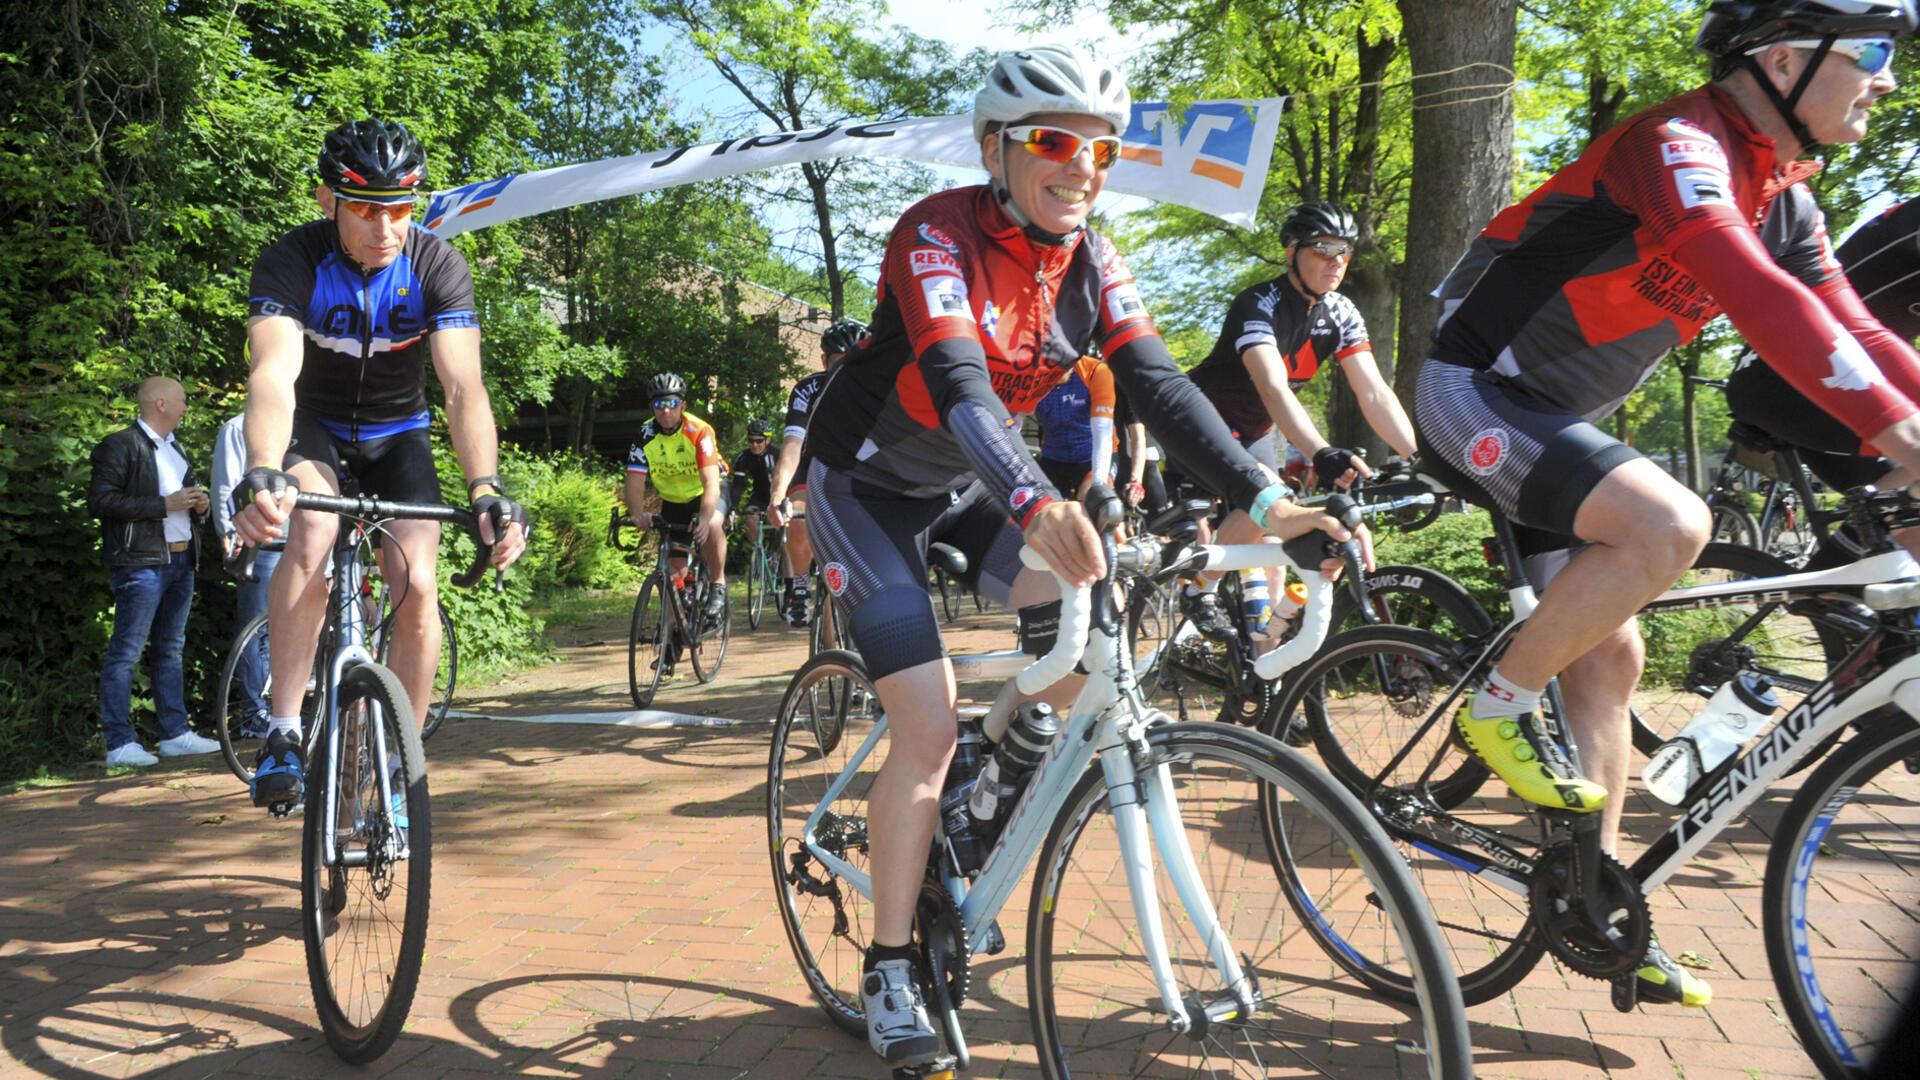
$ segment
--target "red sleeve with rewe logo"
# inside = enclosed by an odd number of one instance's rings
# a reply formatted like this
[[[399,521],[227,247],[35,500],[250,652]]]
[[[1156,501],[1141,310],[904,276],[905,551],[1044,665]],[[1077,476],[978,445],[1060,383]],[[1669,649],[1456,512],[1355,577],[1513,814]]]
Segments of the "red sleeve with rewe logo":
[[[1734,325],[1775,372],[1866,441],[1917,411],[1912,399],[1893,384],[1876,360],[1833,311],[1834,304],[1847,309],[1845,294],[1852,291],[1842,277],[1824,284],[1817,295],[1773,262],[1752,228],[1742,223],[1736,228],[1707,228],[1673,251],[1675,260],[1718,300]],[[1904,385],[1914,385],[1912,349],[1896,354],[1876,337],[1875,348],[1891,358]],[[1877,327],[1855,296],[1858,314],[1843,314],[1847,323],[1862,318]]]
[[[1648,116],[1614,141],[1595,179],[1613,203],[1640,218],[1643,234],[1660,246],[1672,251],[1707,230],[1732,227],[1752,232],[1752,226],[1739,204],[1727,154],[1717,137],[1686,118]]]

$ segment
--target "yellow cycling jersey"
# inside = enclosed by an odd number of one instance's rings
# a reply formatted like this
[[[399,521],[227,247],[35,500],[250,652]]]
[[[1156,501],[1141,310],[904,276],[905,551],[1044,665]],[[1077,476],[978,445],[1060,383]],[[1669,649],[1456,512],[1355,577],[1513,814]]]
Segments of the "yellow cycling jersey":
[[[683,413],[680,426],[672,432],[662,433],[656,422],[649,420],[644,426],[637,441],[630,447],[628,473],[645,476],[664,501],[675,503],[687,503],[700,498],[703,491],[700,470],[707,466],[717,466],[726,471],[719,457],[712,426],[690,413]]]

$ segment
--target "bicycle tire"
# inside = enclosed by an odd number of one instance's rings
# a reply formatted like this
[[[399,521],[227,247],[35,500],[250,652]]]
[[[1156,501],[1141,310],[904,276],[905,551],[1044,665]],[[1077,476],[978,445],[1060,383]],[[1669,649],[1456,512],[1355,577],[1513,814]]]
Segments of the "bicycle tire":
[[[1313,694],[1323,703],[1318,718],[1310,711],[1317,749],[1328,772],[1365,801],[1376,777],[1459,678],[1461,663],[1451,642],[1417,628],[1383,625],[1347,631],[1332,638],[1285,685],[1279,710],[1286,717]],[[1489,1000],[1519,984],[1538,962],[1546,946],[1532,928],[1527,898],[1462,870],[1422,842],[1456,839],[1440,825],[1415,830],[1427,818],[1411,812],[1398,824],[1421,837],[1419,843],[1396,831],[1394,835],[1415,879],[1436,884],[1428,893],[1458,969],[1463,996],[1470,1006]],[[1405,806],[1411,784],[1436,756],[1443,756],[1428,790],[1435,801],[1478,826],[1533,836],[1531,811],[1501,785],[1485,785],[1491,770],[1452,740],[1450,723],[1445,718],[1424,735],[1421,746],[1371,795],[1376,816],[1383,806]],[[1377,962],[1368,967],[1348,969],[1384,996],[1404,1001],[1409,976]],[[1393,663],[1388,693],[1378,691],[1376,659]],[[1340,674],[1351,665],[1357,675]]]
[[[451,708],[457,685],[458,659],[458,639],[450,613],[444,604],[438,604],[438,613],[441,624],[442,638],[439,661],[436,667],[435,685],[433,689],[433,703],[422,725],[422,741],[428,740],[441,728]]]
[[[1783,710],[1790,710],[1850,651],[1846,638],[1837,628],[1819,619],[1817,604],[1798,602],[1775,606],[1771,614],[1747,627],[1758,606],[1746,604],[1640,615],[1640,627],[1649,659],[1635,694],[1632,715],[1632,742],[1637,751],[1648,756],[1680,731],[1705,702],[1705,697],[1740,671],[1764,675],[1773,682]],[[1786,561],[1749,547],[1711,542],[1696,559],[1683,584],[1699,584],[1711,581],[1784,576],[1796,572]],[[1810,765],[1819,755],[1810,755],[1801,766]]]
[[[863,1037],[866,1029],[859,989],[865,950],[871,935],[871,903],[803,849],[799,838],[804,824],[879,719],[878,698],[857,654],[831,649],[805,662],[786,686],[776,718],[769,756],[767,818],[771,866],[783,927],[810,992],[837,1027]],[[835,848],[849,863],[865,869],[867,852],[866,797],[887,752],[883,741],[823,820],[823,844]]]
[[[1710,538],[1714,542],[1733,544],[1753,548],[1757,547],[1760,533],[1759,525],[1745,508],[1715,493],[1707,498],[1707,504],[1711,513],[1712,529]]]
[[[247,720],[243,697],[236,699],[243,642],[258,637],[264,639],[268,626],[268,615],[263,613],[249,622],[235,637],[223,662],[212,705],[217,737],[230,770],[244,783],[250,784],[254,775],[253,763],[265,739],[240,739],[237,728]],[[301,708],[305,750],[310,751],[320,724],[320,714],[323,703],[318,693],[304,693]],[[263,682],[260,692],[262,699],[270,701],[271,676],[266,657],[262,655]],[[317,660],[310,670],[315,677],[319,677],[321,660]],[[257,647],[264,649],[264,640]]]
[[[661,588],[661,575],[656,571],[644,581],[637,596],[630,626],[628,657],[630,696],[637,710],[649,708],[669,665],[665,660],[672,650],[670,639],[671,620],[665,606],[670,603],[667,592]]]
[[[749,630],[757,630],[760,626],[767,590],[767,572],[765,546],[757,542],[752,545],[748,569],[745,598]]]
[[[1298,958],[1281,958],[1284,912],[1293,910],[1303,925],[1326,919],[1335,894],[1321,887],[1318,870],[1276,879],[1265,902],[1251,883],[1274,870],[1260,841],[1242,836],[1262,798],[1290,808],[1289,818],[1314,819],[1321,827],[1315,850],[1326,854],[1325,865],[1372,885],[1374,908],[1356,917],[1376,922],[1409,959],[1418,1033],[1433,1077],[1471,1077],[1472,1052],[1463,1003],[1424,900],[1384,832],[1351,794],[1294,752],[1257,733],[1211,723],[1163,726],[1147,734],[1148,756],[1141,769],[1164,768],[1176,788],[1187,840],[1196,868],[1209,895],[1232,898],[1217,913],[1255,986],[1265,990],[1256,1015],[1212,1018],[1184,1038],[1168,1029],[1151,972],[1144,968],[1132,909],[1113,895],[1116,883],[1125,881],[1117,846],[1087,830],[1088,823],[1106,816],[1109,795],[1104,771],[1092,767],[1075,785],[1043,844],[1028,912],[1028,1007],[1043,1075],[1064,1079],[1080,1069],[1103,1069],[1120,1060],[1132,1075],[1144,1055],[1156,1055],[1141,1071],[1194,1067],[1239,1075],[1242,1067],[1264,1076],[1264,1061],[1290,1057],[1333,1076],[1362,1056],[1395,1057],[1389,1046],[1403,1031],[1389,1021],[1359,1045],[1329,1037],[1320,1001],[1290,1018],[1286,993],[1271,993],[1298,975]],[[1164,868],[1165,856],[1154,859],[1168,950],[1188,1009],[1204,1004],[1232,1001]],[[1138,972],[1118,971],[1126,960],[1138,963]],[[1120,1045],[1130,1035],[1140,1039],[1136,1049]],[[1103,941],[1099,926],[1113,927]]]
[[[821,575],[816,571],[813,577],[810,598],[812,610],[809,620],[809,658],[827,651],[838,650],[857,653],[847,629],[843,624],[842,612],[833,595],[826,587]]]
[[[696,573],[696,586],[691,592],[694,610],[682,613],[682,626],[692,626],[696,628],[689,638],[687,651],[697,682],[706,684],[717,678],[724,663],[730,639],[731,613],[731,598],[724,584],[714,582],[701,564]],[[714,589],[720,590],[722,605],[718,616],[710,619],[705,613],[705,601]]]
[[[1774,832],[1762,891],[1763,927],[1769,964],[1784,1010],[1809,1057],[1826,1078],[1897,1074],[1873,1058],[1905,1049],[1888,1040],[1894,1023],[1917,989],[1911,931],[1920,920],[1920,897],[1912,883],[1920,877],[1920,861],[1911,840],[1920,801],[1920,731],[1903,712],[1888,721],[1865,727],[1803,782]]]
[[[1433,568],[1407,564],[1393,564],[1378,566],[1366,575],[1364,588],[1371,606],[1381,623],[1412,626],[1452,639],[1482,635],[1494,630],[1494,622],[1484,607],[1456,580]],[[1350,587],[1338,586],[1329,615],[1333,634],[1368,624]]]
[[[424,752],[404,687],[389,669],[368,662],[350,667],[342,678],[338,699],[343,761],[356,763],[335,769],[323,739],[309,771],[302,848],[302,930],[310,985],[323,1034],[337,1055],[351,1064],[365,1064],[390,1048],[406,1021],[421,973],[430,905],[431,871],[431,823]],[[377,777],[372,776],[371,725],[377,722],[385,729],[390,752],[399,754],[401,771],[391,782],[396,794],[404,790],[406,819],[403,859],[393,858],[388,839],[395,828],[391,807],[380,801]],[[351,850],[365,858],[365,865],[330,868],[322,863],[328,797],[339,799],[336,841],[343,856]],[[396,921],[383,912],[361,918],[354,900],[386,906],[402,888],[399,940],[384,946],[373,942],[390,936]],[[383,976],[361,972],[348,962],[364,953],[376,961],[390,957],[393,970]]]

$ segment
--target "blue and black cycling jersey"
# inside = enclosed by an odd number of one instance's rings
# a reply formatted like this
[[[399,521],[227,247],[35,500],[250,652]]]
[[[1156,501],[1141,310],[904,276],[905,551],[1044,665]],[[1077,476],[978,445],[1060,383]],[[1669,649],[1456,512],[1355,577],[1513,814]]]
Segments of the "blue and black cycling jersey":
[[[338,438],[362,441],[428,426],[425,386],[428,335],[443,329],[478,326],[470,271],[463,256],[442,238],[415,226],[392,264],[375,272],[363,272],[340,248],[334,222],[321,220],[296,228],[266,249],[254,263],[249,300],[251,316],[289,316],[301,325],[306,341],[302,369],[295,385],[296,407],[315,416]]]

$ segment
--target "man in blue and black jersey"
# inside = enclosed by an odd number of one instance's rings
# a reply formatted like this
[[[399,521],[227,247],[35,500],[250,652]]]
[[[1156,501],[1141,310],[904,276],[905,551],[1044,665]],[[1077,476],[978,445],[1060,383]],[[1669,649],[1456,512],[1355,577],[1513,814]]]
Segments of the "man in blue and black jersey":
[[[319,156],[316,198],[325,218],[296,228],[268,247],[253,265],[248,330],[252,363],[245,423],[248,468],[236,500],[235,528],[249,545],[286,537],[285,551],[269,589],[271,731],[256,768],[252,798],[261,806],[297,800],[300,788],[300,706],[325,612],[327,587],[323,575],[339,524],[336,515],[292,511],[297,490],[337,495],[342,471],[352,473],[362,493],[396,501],[441,502],[430,441],[424,370],[429,354],[443,390],[450,437],[496,568],[509,566],[524,549],[526,514],[507,497],[497,476],[497,437],[481,370],[480,336],[469,269],[458,250],[411,222],[415,196],[427,178],[421,144],[399,123],[362,119],[330,131]],[[405,686],[417,717],[427,703],[441,643],[437,607],[437,522],[391,522],[379,551],[382,575],[398,592],[390,665]]]

